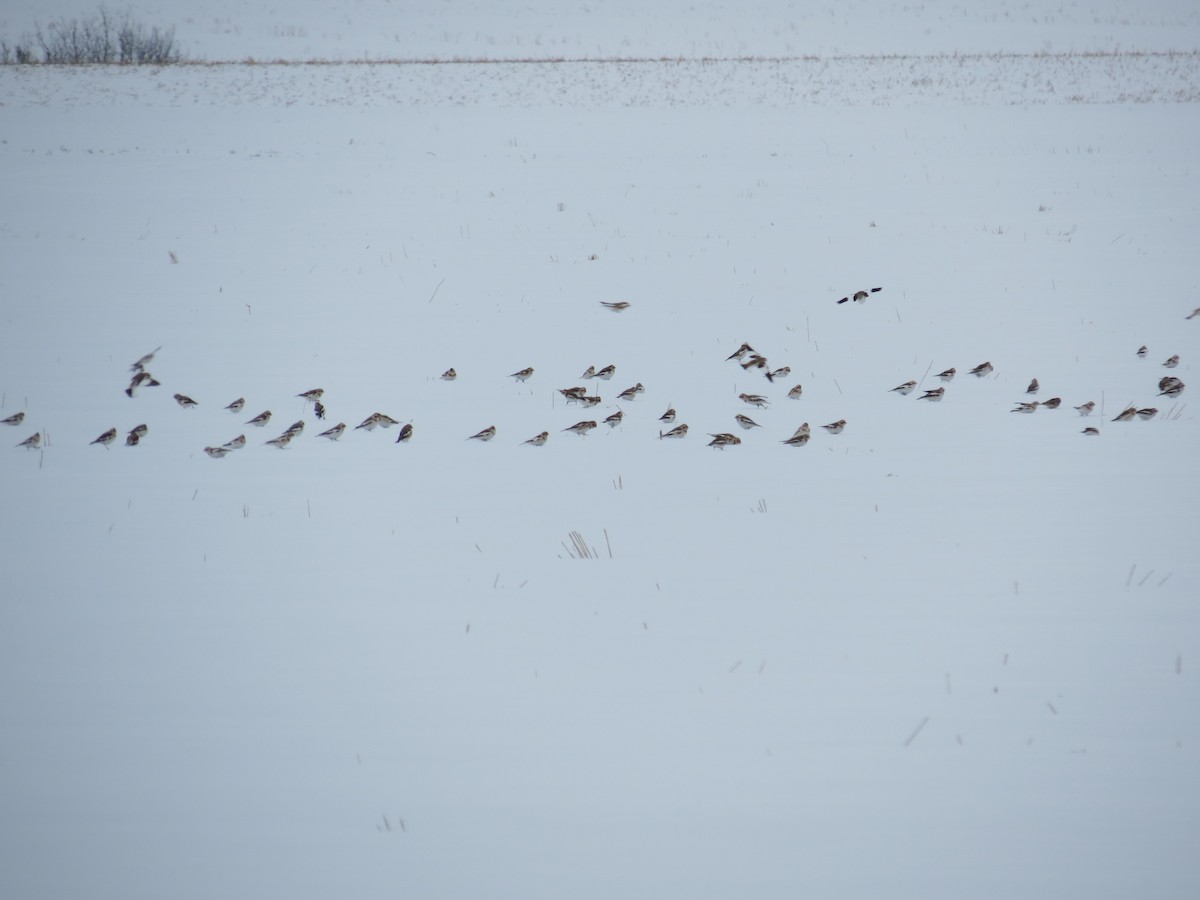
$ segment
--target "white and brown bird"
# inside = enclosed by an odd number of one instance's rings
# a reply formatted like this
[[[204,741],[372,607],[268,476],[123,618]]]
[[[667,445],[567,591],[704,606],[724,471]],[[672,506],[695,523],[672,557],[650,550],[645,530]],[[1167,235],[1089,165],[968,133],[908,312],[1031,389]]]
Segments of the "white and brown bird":
[[[994,371],[994,368],[990,362],[984,362],[970,370],[970,374],[980,378],[984,377]]]
[[[37,432],[32,435],[21,442],[16,446],[30,450],[35,450],[39,448],[42,440],[42,436],[40,432]]]
[[[945,387],[937,387],[939,388],[925,390],[923,396],[919,399],[935,402],[939,402],[943,399],[945,392]]]
[[[1043,409],[1055,409],[1059,408],[1062,402],[1061,397],[1053,397],[1041,403]]]
[[[346,428],[345,423],[338,423],[338,424],[318,434],[317,436],[326,438],[332,441],[338,441],[343,434]]]
[[[268,424],[272,416],[271,410],[266,410],[245,423],[257,427],[263,427]]]
[[[137,390],[143,387],[148,387],[159,386],[160,384],[148,371],[139,371],[133,376],[129,385],[125,390],[126,396],[133,398]]]
[[[457,378],[457,374],[455,368],[450,368],[441,374],[440,379],[446,381],[453,381]]]
[[[685,422],[665,432],[659,431],[659,439],[678,439],[686,437],[688,430],[688,426]]]
[[[1137,408],[1132,406],[1127,408],[1116,416],[1112,421],[1115,422],[1125,422],[1130,421],[1136,417],[1137,413]]]
[[[380,426],[380,419],[381,413],[375,412],[364,419],[359,425],[355,426],[355,430],[361,429],[371,431]]]
[[[90,443],[93,444],[100,444],[106,448],[115,441],[117,434],[117,430],[114,426],[106,431]]]
[[[1146,358],[1148,354],[1148,347],[1142,344],[1136,352],[1136,355],[1140,358]]]
[[[509,376],[521,382],[525,381],[534,374],[534,367],[528,367],[513,373]]]
[[[196,407],[198,403],[188,396],[179,393],[172,395],[181,408],[188,409]]]
[[[790,399],[797,400],[801,398],[803,394],[803,387],[801,384],[797,384],[789,390],[787,397]]]
[[[748,359],[740,362],[741,367],[747,371],[753,368],[766,369],[768,364],[767,358],[756,353],[751,353]]]
[[[565,389],[558,389],[559,393],[566,398],[568,402],[577,402],[587,395],[587,387],[578,386]]]
[[[1093,426],[1088,426],[1081,431],[1082,434],[1090,436],[1098,436],[1100,433],[1099,429]]]
[[[586,395],[578,399],[579,403],[586,408],[597,406],[602,402],[602,398],[597,395]]]
[[[610,415],[604,419],[604,423],[614,428],[622,423],[623,416],[623,412],[620,410]]]
[[[127,434],[126,441],[126,446],[137,446],[142,438],[148,433],[148,426],[144,423],[136,426]]]
[[[869,295],[881,291],[882,287],[878,287],[868,290],[858,290],[853,295],[844,297],[837,302],[841,304],[845,303],[852,299],[857,303],[863,303],[867,299]]]
[[[628,388],[617,395],[618,399],[629,401],[635,400],[637,396],[645,390],[641,383],[635,384],[635,386]]]
[[[838,434],[844,431],[847,421],[842,419],[832,423],[822,426],[827,431],[832,434]]]
[[[479,440],[484,442],[489,441],[496,436],[496,428],[494,425],[486,428],[467,438],[467,440]]]
[[[736,414],[734,418],[738,425],[745,430],[749,430],[761,426],[751,418],[743,414]]]
[[[676,420],[676,410],[672,407],[669,406],[667,410],[659,417],[659,421],[670,424]]]
[[[808,432],[800,433],[798,432],[782,442],[786,445],[791,446],[805,446],[809,441],[811,436]]]
[[[778,378],[786,378],[791,372],[790,367],[785,366],[765,373],[767,380],[773,383]]]
[[[149,363],[153,361],[155,354],[161,349],[161,345],[154,350],[144,355],[130,366],[130,371],[137,372],[142,372]]]
[[[791,437],[796,438],[802,435],[811,435],[811,430],[808,422],[804,422],[794,431]]]
[[[209,456],[213,458],[222,458],[232,451],[228,448],[223,446],[221,447],[216,447],[208,446],[202,449]]]
[[[744,393],[740,393],[737,397],[746,404],[760,408],[764,408],[769,404],[769,400],[765,397],[761,395]]]
[[[937,377],[943,381],[948,382],[952,381],[956,374],[956,369],[952,367],[938,373]]]
[[[740,445],[742,441],[739,437],[730,433],[722,433],[710,434],[711,440],[707,446],[723,450],[725,447]]]
[[[549,436],[549,432],[544,431],[527,440],[522,442],[523,445],[529,445],[537,447],[543,446],[547,443]]]
[[[1018,402],[1011,412],[1015,412],[1029,414],[1036,412],[1040,405],[1040,401],[1034,401],[1030,402]]]
[[[903,396],[906,396],[912,392],[917,386],[917,382],[914,380],[910,380],[890,390]]]
[[[1163,362],[1163,367],[1169,368],[1173,368],[1177,367],[1180,361],[1180,355],[1173,355]]]
[[[1157,408],[1149,407],[1151,408],[1142,408],[1137,410],[1137,415],[1139,419],[1145,420],[1149,420],[1155,417],[1158,412]]]
[[[290,443],[293,440],[294,436],[291,432],[286,431],[277,437],[267,441],[265,443],[280,449],[285,449]]]
[[[1075,408],[1081,416],[1087,416],[1091,414],[1096,405],[1094,401],[1089,401]]]
[[[411,440],[415,429],[411,423],[406,423],[401,428],[395,443],[406,443]]]
[[[597,422],[593,420],[585,420],[576,423],[568,428],[562,430],[573,432],[581,436],[585,436],[591,430],[597,427]]]
[[[0,424],[14,427],[20,425],[25,420],[25,412],[21,411],[7,417],[6,419],[0,420]]]
[[[593,379],[596,375],[596,371],[594,365],[589,365],[586,370],[582,373],[580,377],[584,379]]]
[[[630,303],[625,301],[618,301],[614,302],[604,301],[600,301],[601,305],[615,312],[622,312],[630,307]]]
[[[1040,387],[1039,383],[1037,378],[1033,378],[1026,389],[1026,394],[1035,394],[1039,391]]]
[[[322,388],[316,388],[301,393],[296,396],[308,402],[317,402],[323,397],[324,391]]]
[[[747,343],[743,343],[736,351],[726,358],[726,361],[737,359],[739,362],[744,358],[746,354],[754,352],[752,347]]]
[[[225,449],[232,450],[242,449],[246,444],[246,438],[244,434],[241,434],[222,445]]]
[[[240,397],[223,408],[232,413],[239,413],[243,408],[245,404],[244,398]]]
[[[293,437],[299,436],[305,430],[305,423],[303,420],[299,420],[288,427],[285,432]]]
[[[1180,379],[1171,377],[1160,381],[1160,396],[1165,396],[1174,397],[1178,396],[1183,392],[1185,385]]]
[[[326,415],[326,407],[319,401],[314,402],[314,415],[319,420],[324,420]]]
[[[595,376],[603,380],[610,380],[616,374],[616,366],[610,364],[596,371]]]

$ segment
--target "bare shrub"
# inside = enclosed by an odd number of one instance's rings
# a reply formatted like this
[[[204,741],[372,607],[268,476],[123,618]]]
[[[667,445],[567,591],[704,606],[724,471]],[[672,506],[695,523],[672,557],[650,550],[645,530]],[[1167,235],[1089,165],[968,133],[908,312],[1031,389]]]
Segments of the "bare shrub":
[[[128,65],[163,65],[183,62],[184,58],[175,41],[174,28],[149,27],[134,19],[130,12],[114,13],[102,5],[94,14],[80,19],[54,20],[43,27],[38,23],[31,43],[18,44],[12,57],[18,64],[39,63],[54,65],[117,64]],[[11,62],[4,44],[0,49],[0,62]]]

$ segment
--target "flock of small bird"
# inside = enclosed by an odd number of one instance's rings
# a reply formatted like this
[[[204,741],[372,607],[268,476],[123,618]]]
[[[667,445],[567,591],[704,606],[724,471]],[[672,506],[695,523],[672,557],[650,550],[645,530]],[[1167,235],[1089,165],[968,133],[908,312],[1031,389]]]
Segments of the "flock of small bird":
[[[744,343],[725,359],[738,363],[745,372],[759,371],[771,385],[788,377],[792,370],[787,366],[775,368],[748,343]],[[136,360],[130,367],[132,375],[124,394],[133,399],[140,390],[161,385],[147,369],[160,347]],[[659,439],[681,440],[690,433],[687,423],[676,424],[677,411],[671,406],[658,418],[665,430],[659,430]],[[582,385],[557,390],[567,403],[589,408],[602,404],[602,398]],[[282,450],[305,431],[305,420],[298,420],[277,436],[262,443]],[[1047,400],[1019,400],[1011,411],[1030,415],[1040,409],[1057,409],[1063,402],[1059,396]],[[396,419],[377,411],[355,426],[355,430],[387,429],[402,424]],[[952,367],[937,373],[942,386],[924,390],[921,399],[938,403],[945,395],[945,383],[952,382],[958,371]],[[221,458],[247,445],[244,433],[223,444],[202,448],[209,457]],[[1158,408],[1128,406],[1111,421],[1151,420],[1158,414]],[[311,405],[316,419],[324,420],[327,412],[322,402],[324,389],[314,388],[295,395]],[[1179,378],[1169,374],[1158,381],[1158,395],[1176,399],[1186,387]],[[742,444],[741,438],[730,432],[709,433],[709,447],[721,449]],[[589,365],[579,379],[611,381],[617,370],[613,364],[598,369]],[[804,422],[782,444],[795,447],[808,444],[811,434],[809,422]],[[561,430],[582,436],[599,427],[600,422],[586,418]],[[142,422],[125,435],[125,446],[136,446],[148,435],[148,426]],[[751,407],[764,408],[771,402],[766,395],[742,392],[737,398]],[[632,402],[646,390],[640,382],[615,395],[618,401]],[[107,448],[118,439],[118,430],[113,426],[90,442]],[[333,442],[341,438],[348,427],[343,421],[317,434]],[[18,447],[36,451],[43,446],[43,434],[39,431],[19,443]],[[498,433],[493,424],[468,436],[466,440],[491,441]],[[270,423],[273,412],[266,410],[245,421],[246,425],[262,428]],[[991,361],[986,361],[969,370],[969,374],[981,379],[995,371]],[[889,391],[906,397],[918,388],[918,381],[910,379]],[[745,431],[762,427],[749,416],[739,412],[733,419]],[[844,303],[850,300],[860,303],[883,288],[859,291],[836,302]],[[848,421],[840,419],[820,427],[830,435],[843,433]],[[174,393],[173,398],[182,409],[196,408],[198,402],[183,393]],[[625,413],[619,408],[601,421],[613,429],[622,423]],[[24,422],[25,412],[18,412],[0,420],[0,424],[16,428]],[[396,443],[407,443],[414,435],[412,422],[401,425]],[[544,431],[521,443],[539,448],[547,443],[551,433]],[[526,367],[508,376],[522,383],[534,376],[534,367]],[[242,413],[246,401],[241,396],[223,407],[232,414]],[[628,301],[602,302],[603,306],[618,313],[630,308]],[[1090,416],[1097,404],[1090,400],[1073,408],[1082,416]],[[786,392],[787,399],[798,400],[803,396],[803,386],[797,383]],[[1037,378],[1033,378],[1026,389],[1026,396],[1037,395],[1041,387]],[[451,382],[457,379],[457,371],[452,367],[440,375],[441,380]],[[1174,354],[1161,364],[1171,370],[1179,365],[1180,357]],[[1084,435],[1097,436],[1101,431],[1091,425],[1081,430]],[[1143,344],[1135,354],[1145,359],[1150,352]],[[1189,319],[1200,316],[1200,307],[1185,318]]]

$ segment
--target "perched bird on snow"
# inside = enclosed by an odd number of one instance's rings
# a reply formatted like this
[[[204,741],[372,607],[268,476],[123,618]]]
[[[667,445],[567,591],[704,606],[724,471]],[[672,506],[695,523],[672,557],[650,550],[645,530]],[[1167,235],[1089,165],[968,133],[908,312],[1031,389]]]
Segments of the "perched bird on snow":
[[[22,411],[14,414],[0,421],[0,424],[11,426],[15,426],[20,425],[24,420],[26,414]]]
[[[1180,359],[1179,355],[1173,355],[1167,359],[1162,365],[1168,368],[1174,368],[1178,366]]]
[[[789,375],[791,371],[790,367],[784,366],[764,374],[767,380],[773,383],[776,378],[785,378]]]
[[[708,446],[723,450],[726,447],[731,446],[740,445],[741,439],[733,434],[727,433],[709,434],[714,439],[709,442]]]
[[[809,441],[811,436],[808,432],[794,434],[786,440],[782,441],[785,445],[792,446],[805,446]]]
[[[1095,407],[1095,401],[1089,401],[1075,408],[1081,416],[1089,416]]]
[[[547,442],[550,434],[546,431],[544,431],[522,443],[525,444],[537,447],[544,446]]]
[[[1141,345],[1135,354],[1140,358],[1146,358],[1148,354],[1148,347],[1145,345]]]
[[[644,392],[644,388],[640,382],[634,386],[627,389],[618,394],[618,399],[630,401],[636,399],[637,395]]]
[[[559,393],[565,397],[568,401],[580,401],[583,397],[587,395],[587,387],[572,387],[567,389],[559,389]]]
[[[847,424],[846,420],[842,419],[836,422],[821,426],[831,434],[838,434],[842,432]]]
[[[747,343],[743,343],[734,353],[727,357],[726,361],[737,359],[739,362],[744,358],[747,353],[753,353],[753,348]]]
[[[534,367],[527,367],[511,374],[510,377],[514,378],[518,381],[525,382],[534,372]]]
[[[380,420],[382,413],[376,412],[370,415],[359,424],[354,430],[363,429],[371,431],[382,424]]]
[[[345,423],[338,423],[338,424],[318,434],[318,437],[323,437],[333,441],[338,441],[344,432],[346,427]]]
[[[808,422],[804,422],[796,429],[791,437],[792,439],[800,437],[802,435],[810,435],[811,433],[810,427]]]
[[[797,384],[789,390],[787,397],[790,399],[800,399],[803,394],[803,388],[801,384]]]
[[[596,377],[605,380],[610,380],[615,374],[616,370],[616,366],[611,364],[602,368],[595,373]]]
[[[240,397],[223,408],[232,413],[239,413],[243,408],[245,403],[244,398]]]
[[[688,425],[685,423],[677,426],[664,433],[665,432],[659,431],[659,439],[677,439],[686,437],[688,430]]]
[[[593,420],[584,420],[577,423],[563,430],[573,432],[581,436],[586,436],[587,432],[597,427],[597,423]]]
[[[1134,407],[1129,407],[1116,416],[1112,421],[1115,422],[1124,422],[1132,420],[1137,415],[1137,409]]]
[[[1016,412],[1030,414],[1035,413],[1041,403],[1038,401],[1033,401],[1031,402],[1018,402],[1015,408],[1010,412]]]
[[[204,448],[203,449],[206,454],[213,458],[222,458],[231,452],[229,448],[225,447],[215,447],[209,446]]]
[[[1175,397],[1181,394],[1185,388],[1185,384],[1177,378],[1163,379],[1167,382],[1165,386],[1160,381],[1160,396],[1166,396]]]
[[[295,436],[290,432],[284,432],[284,433],[273,439],[266,441],[266,444],[277,447],[279,449],[283,449],[287,447]]]
[[[605,418],[604,422],[611,427],[615,427],[619,425],[623,418],[623,412],[620,410]]]
[[[114,426],[106,431],[90,443],[93,444],[99,444],[107,448],[115,439],[117,435],[117,430]]]
[[[199,404],[190,397],[179,393],[172,395],[181,408],[188,409],[196,407]]]
[[[586,408],[594,407],[602,402],[602,398],[597,395],[589,395],[578,398],[579,403]]]
[[[1143,420],[1151,420],[1158,412],[1157,408],[1143,408],[1138,410],[1137,411],[1137,417]]]
[[[315,402],[320,400],[323,396],[324,390],[320,388],[316,388],[296,395],[308,402]]]
[[[41,432],[37,432],[20,443],[16,446],[32,450],[39,449],[42,438]]]
[[[245,423],[258,427],[263,427],[268,424],[272,416],[271,410],[268,410],[261,413]]]
[[[489,426],[466,439],[469,440],[475,439],[486,442],[491,440],[496,434],[496,426]]]
[[[235,450],[243,448],[247,442],[244,434],[242,434],[229,441],[222,445],[222,447],[228,450]]]
[[[589,365],[582,375],[580,377],[584,379],[591,379],[595,377],[596,373],[594,365]]]
[[[937,377],[943,381],[948,382],[952,381],[956,374],[956,369],[952,367],[938,374]]]
[[[760,408],[765,408],[769,402],[765,396],[753,394],[742,393],[738,395],[739,399],[748,404]]]
[[[145,436],[148,432],[148,427],[144,424],[139,424],[127,434],[126,442],[126,446],[137,446],[140,442],[141,438]]]
[[[666,423],[671,423],[675,421],[676,415],[676,411],[673,407],[669,407],[659,418],[660,421]]]
[[[906,396],[912,392],[917,386],[917,382],[914,380],[910,380],[890,390],[890,392],[894,392]]]
[[[603,306],[615,312],[620,312],[630,307],[630,303],[625,301],[610,302],[606,301],[600,301]]]
[[[441,380],[448,381],[452,381],[456,379],[457,374],[454,368],[451,368],[443,372],[441,376],[440,375]]]
[[[1092,436],[1097,436],[1101,433],[1097,427],[1090,426],[1083,429],[1081,433],[1085,435]]]
[[[868,298],[869,294],[875,293],[881,291],[881,287],[871,288],[869,292],[866,290],[858,290],[851,296],[844,297],[837,302],[841,304],[845,303],[852,299],[857,303],[863,303]]]
[[[1042,408],[1049,409],[1058,409],[1062,402],[1060,397],[1053,397],[1046,401],[1042,402]]]
[[[940,402],[943,398],[945,391],[945,387],[939,387],[935,389],[925,390],[923,396],[919,399],[936,402]]]
[[[977,377],[981,378],[991,373],[995,369],[990,362],[985,362],[970,370],[970,374],[974,375]]]
[[[412,423],[406,423],[401,428],[398,434],[397,440],[394,442],[397,443],[408,442],[412,438],[414,430]]]
[[[1027,388],[1026,391],[1027,394],[1035,394],[1039,391],[1040,387],[1039,383],[1037,378],[1033,378]]]
[[[285,433],[293,437],[299,436],[304,430],[305,424],[303,420],[299,420],[287,428]]]
[[[735,414],[735,420],[739,426],[746,430],[761,426],[749,417],[743,414]]]

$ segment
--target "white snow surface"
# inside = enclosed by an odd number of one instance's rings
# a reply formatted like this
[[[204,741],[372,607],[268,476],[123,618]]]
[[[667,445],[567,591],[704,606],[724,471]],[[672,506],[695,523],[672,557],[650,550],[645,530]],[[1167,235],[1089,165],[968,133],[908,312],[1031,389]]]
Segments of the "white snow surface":
[[[1196,55],[995,55],[1043,50],[1194,50],[1200,25],[1191,4],[1073,4],[1040,21],[1025,4],[957,4],[938,14],[883,4],[770,9],[745,19],[733,4],[676,5],[413,4],[286,5],[209,0],[189,18],[165,22],[212,59],[378,57],[687,55],[675,63],[213,66],[123,70],[0,67],[0,419],[24,411],[19,427],[0,426],[0,896],[111,898],[403,896],[432,898],[1193,897],[1200,878],[1200,556],[1196,553],[1200,428],[1191,405],[1200,340],[1200,224]],[[726,359],[744,340],[791,375],[774,384]],[[411,443],[353,427],[377,410],[415,426]],[[163,385],[124,397],[131,362],[161,346],[148,368]],[[1032,377],[1062,408],[1011,415]],[[580,438],[561,429],[621,408],[624,422]],[[915,55],[869,61],[867,76],[828,54],[867,50]],[[557,393],[578,383],[596,387],[603,404],[583,411]],[[816,60],[701,63],[699,55],[818,56]],[[691,429],[684,441],[658,440],[668,404]],[[12,3],[0,32],[29,27],[38,7]],[[951,365],[959,370],[940,404],[919,399]],[[306,430],[282,451],[263,444],[301,418]],[[1193,383],[1178,399],[1156,395],[1166,373]],[[244,433],[249,444],[219,460],[201,452]],[[1159,408],[1151,421],[1111,422],[1128,405]],[[295,395],[322,386],[325,422]],[[722,451],[706,446],[714,432],[736,432],[744,443]],[[781,444],[804,421],[815,431],[806,448]],[[585,367],[612,364],[612,382],[579,380]],[[340,443],[315,437],[337,421],[349,426]],[[88,443],[110,426],[121,433],[110,449]],[[37,452],[12,446],[37,431],[47,438]],[[150,432],[132,449],[123,435],[141,421]],[[767,394],[767,409],[745,407],[740,392]],[[641,381],[646,393],[625,404],[615,394]],[[275,415],[264,430],[243,424],[265,408]],[[877,286],[865,304],[835,301]],[[597,558],[575,558],[574,532]]]

